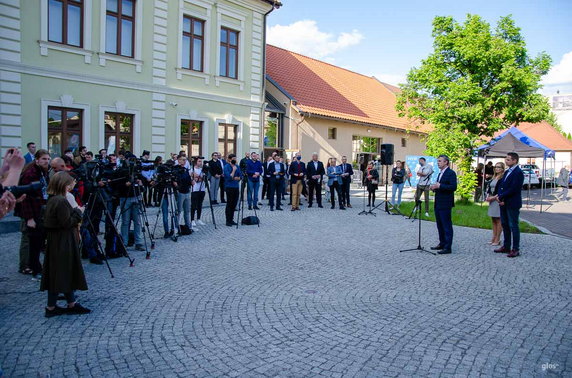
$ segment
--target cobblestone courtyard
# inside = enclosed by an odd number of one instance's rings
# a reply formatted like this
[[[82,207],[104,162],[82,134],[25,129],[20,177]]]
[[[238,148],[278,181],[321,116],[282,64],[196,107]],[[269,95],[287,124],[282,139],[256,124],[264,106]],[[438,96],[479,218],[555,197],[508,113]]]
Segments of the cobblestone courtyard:
[[[44,318],[45,293],[38,292],[38,283],[17,273],[19,234],[2,235],[0,259],[0,365],[7,377],[66,376],[247,376],[479,376],[572,376],[572,240],[545,235],[523,235],[522,256],[513,260],[491,252],[489,231],[455,227],[454,254],[439,256],[413,252],[400,254],[398,250],[417,246],[417,225],[400,216],[358,216],[358,207],[345,211],[304,207],[298,212],[260,211],[261,227],[249,226],[233,229],[223,226],[223,207],[215,209],[220,228],[215,231],[211,224],[176,242],[160,239],[150,261],[144,259],[144,252],[129,251],[137,259],[132,269],[125,258],[110,262],[116,278],[111,279],[105,266],[84,265],[90,290],[78,293],[80,302],[94,311],[91,315]],[[436,245],[435,224],[423,222],[424,247]]]

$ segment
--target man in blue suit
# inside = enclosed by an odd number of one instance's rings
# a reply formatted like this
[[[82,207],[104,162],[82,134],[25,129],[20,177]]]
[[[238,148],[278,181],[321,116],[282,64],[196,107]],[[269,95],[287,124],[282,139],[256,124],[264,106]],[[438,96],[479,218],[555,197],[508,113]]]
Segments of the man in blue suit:
[[[27,152],[24,156],[26,165],[27,164],[28,164],[35,160],[36,146],[37,145],[33,142],[28,142],[27,144],[28,154]]]
[[[524,174],[518,165],[519,157],[518,153],[510,152],[505,158],[505,162],[508,168],[505,173],[502,179],[498,184],[498,189],[496,199],[499,203],[500,207],[501,223],[503,228],[504,242],[503,247],[495,250],[496,253],[508,253],[508,257],[516,257],[520,255],[519,251],[520,245],[519,215],[522,204],[521,190],[524,182]],[[512,242],[512,250],[511,247],[511,240]]]
[[[439,244],[431,249],[438,250],[437,254],[448,254],[452,253],[453,232],[452,217],[452,209],[454,206],[454,193],[457,188],[457,178],[456,173],[449,167],[450,159],[445,155],[439,155],[437,162],[439,172],[436,183],[429,186],[435,193],[434,211],[439,235]]]

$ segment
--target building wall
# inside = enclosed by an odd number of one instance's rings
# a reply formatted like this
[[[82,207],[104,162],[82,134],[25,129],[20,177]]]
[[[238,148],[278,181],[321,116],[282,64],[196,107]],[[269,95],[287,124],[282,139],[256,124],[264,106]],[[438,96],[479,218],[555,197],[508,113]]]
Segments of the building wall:
[[[84,48],[61,45],[47,41],[47,1],[41,1],[37,7],[20,0],[0,0],[1,15],[0,54],[0,115],[1,119],[0,140],[3,155],[5,149],[15,146],[24,146],[29,141],[33,141],[43,148],[47,147],[47,124],[46,115],[48,106],[62,106],[82,109],[84,113],[83,142],[92,151],[103,147],[103,111],[135,113],[134,153],[139,154],[146,148],[155,156],[179,150],[180,119],[202,120],[205,129],[203,136],[203,154],[217,150],[217,123],[232,123],[238,126],[238,152],[248,149],[259,149],[262,116],[263,88],[262,76],[263,14],[269,11],[271,6],[259,0],[140,0],[136,2],[135,57],[127,58],[105,53],[105,0],[84,0]],[[204,72],[199,73],[181,68],[182,22],[185,13],[205,20],[205,45]],[[239,51],[238,80],[218,76],[220,33],[222,25],[239,31]]]

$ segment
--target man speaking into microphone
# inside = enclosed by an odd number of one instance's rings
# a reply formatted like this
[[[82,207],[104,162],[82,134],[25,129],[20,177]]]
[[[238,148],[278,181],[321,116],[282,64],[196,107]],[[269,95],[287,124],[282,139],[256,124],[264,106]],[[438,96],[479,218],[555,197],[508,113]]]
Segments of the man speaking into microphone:
[[[453,230],[452,219],[452,209],[454,206],[454,193],[457,188],[457,178],[456,174],[449,166],[449,158],[445,155],[439,155],[437,162],[439,172],[436,183],[429,186],[435,193],[434,211],[439,235],[439,244],[431,249],[438,250],[437,254],[448,254],[452,253]]]

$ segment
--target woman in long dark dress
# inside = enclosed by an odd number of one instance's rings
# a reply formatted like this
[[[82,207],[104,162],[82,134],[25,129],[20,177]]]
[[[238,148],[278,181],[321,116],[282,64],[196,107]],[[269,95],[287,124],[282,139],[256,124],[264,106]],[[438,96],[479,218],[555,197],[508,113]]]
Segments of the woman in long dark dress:
[[[367,187],[368,195],[368,207],[375,207],[375,193],[378,188],[379,173],[374,167],[372,161],[369,161],[365,173],[365,183]]]
[[[80,256],[78,226],[82,219],[83,208],[72,206],[66,197],[67,193],[73,189],[76,181],[66,172],[58,172],[52,178],[48,186],[48,192],[49,196],[46,207],[44,224],[47,234],[47,242],[40,291],[48,291],[48,301],[44,316],[49,317],[64,314],[85,314],[91,311],[75,301],[74,290],[87,290],[87,284],[85,278]],[[59,293],[64,293],[67,303],[67,308],[61,308],[56,305]]]

